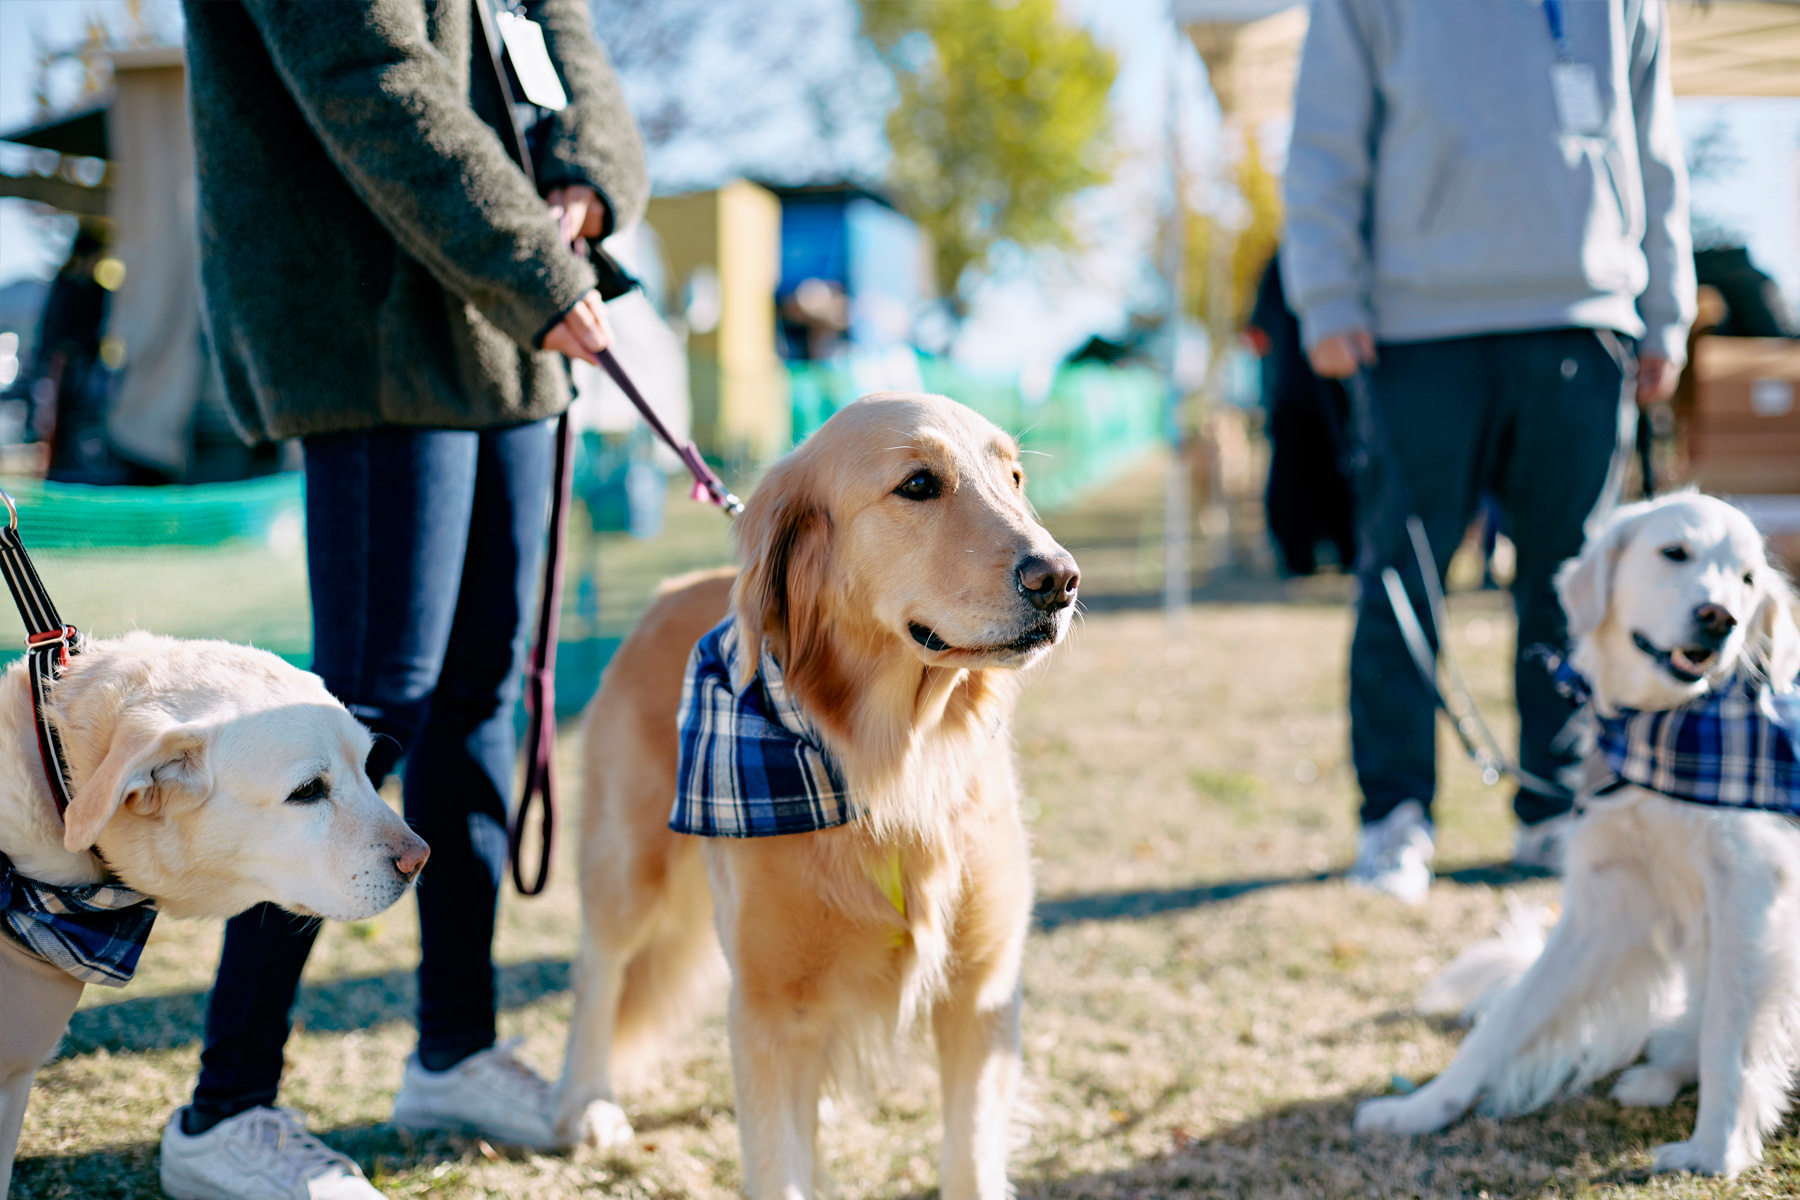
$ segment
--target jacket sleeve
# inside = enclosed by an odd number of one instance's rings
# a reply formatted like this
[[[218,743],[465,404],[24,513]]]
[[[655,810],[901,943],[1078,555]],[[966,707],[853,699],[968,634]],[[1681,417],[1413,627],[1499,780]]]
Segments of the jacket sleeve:
[[[560,186],[582,183],[594,188],[608,204],[609,220],[603,236],[642,217],[649,193],[648,173],[640,133],[627,105],[618,76],[592,32],[592,15],[585,0],[526,0],[525,14],[542,27],[550,56],[558,68],[570,98],[568,108],[547,118],[549,127],[536,162],[539,188],[545,192]]]
[[[1329,336],[1358,328],[1375,331],[1367,293],[1370,267],[1369,225],[1379,104],[1366,9],[1350,0],[1313,4],[1295,94],[1293,130],[1285,176],[1286,229],[1281,250],[1282,279],[1290,305],[1300,319],[1304,344],[1310,349]]]
[[[1679,365],[1686,360],[1686,335],[1696,313],[1696,281],[1691,239],[1687,175],[1676,121],[1670,76],[1670,53],[1667,11],[1661,0],[1644,0],[1633,36],[1630,77],[1638,153],[1645,201],[1645,232],[1641,247],[1648,267],[1648,281],[1636,305],[1647,329],[1641,344],[1642,352],[1662,355]]]
[[[348,182],[409,255],[425,266],[446,290],[472,304],[489,321],[524,346],[531,346],[595,284],[592,269],[561,242],[557,223],[493,131],[472,109],[460,71],[429,42],[421,0],[366,0],[362,3],[288,3],[281,0],[244,0],[277,71],[316,136]]]

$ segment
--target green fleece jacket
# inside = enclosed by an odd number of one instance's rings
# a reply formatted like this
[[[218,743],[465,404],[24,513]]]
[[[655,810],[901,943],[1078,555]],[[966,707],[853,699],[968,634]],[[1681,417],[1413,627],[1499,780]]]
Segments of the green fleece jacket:
[[[490,71],[470,0],[185,0],[190,98],[198,172],[198,214],[208,323],[231,411],[250,442],[392,425],[479,429],[553,416],[568,403],[566,374],[554,356],[534,347],[596,281],[591,267],[563,244],[538,190],[585,182],[604,196],[611,226],[635,222],[648,200],[643,147],[613,70],[592,35],[585,0],[525,0],[526,13],[540,24],[570,100],[541,145],[536,189],[507,154],[497,131],[504,103]]]

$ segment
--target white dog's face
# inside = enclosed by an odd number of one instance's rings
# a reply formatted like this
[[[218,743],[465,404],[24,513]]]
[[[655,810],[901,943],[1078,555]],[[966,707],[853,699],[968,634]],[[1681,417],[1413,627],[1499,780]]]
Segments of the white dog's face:
[[[1787,584],[1766,559],[1762,537],[1743,514],[1723,501],[1697,494],[1681,494],[1619,509],[1610,522],[1557,575],[1557,587],[1577,645],[1573,665],[1592,681],[1603,708],[1666,709],[1682,704],[1746,667],[1764,672],[1778,687],[1790,683],[1800,665],[1800,634],[1795,633]]]
[[[233,915],[265,900],[302,915],[348,920],[374,915],[397,901],[415,881],[429,851],[377,793],[363,772],[372,737],[317,679],[269,654],[224,643],[182,641],[139,634],[89,646],[58,686],[55,701],[75,775],[76,795],[65,818],[65,846],[74,851],[94,844],[123,881],[158,900],[174,916]]]

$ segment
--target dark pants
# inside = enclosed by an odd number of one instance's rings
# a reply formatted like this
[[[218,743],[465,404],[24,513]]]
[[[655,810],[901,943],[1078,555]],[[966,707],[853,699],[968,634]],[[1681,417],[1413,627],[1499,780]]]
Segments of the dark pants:
[[[1317,568],[1317,548],[1320,540],[1332,544],[1340,565],[1347,571],[1354,562],[1353,503],[1350,483],[1343,472],[1343,440],[1348,428],[1348,407],[1341,384],[1316,378],[1310,372],[1273,393],[1267,429],[1272,450],[1264,501],[1269,532],[1280,552],[1283,572],[1292,576],[1313,575]]]
[[[538,423],[479,433],[391,428],[305,440],[308,558],[314,625],[314,670],[376,737],[367,772],[379,783],[405,755],[404,805],[407,822],[430,844],[431,858],[417,888],[422,944],[418,975],[420,1058],[439,1070],[494,1044],[495,978],[490,955],[498,895],[507,864],[506,812],[515,777],[517,745],[513,722],[543,541],[553,447],[550,424]],[[263,904],[229,921],[217,981],[210,997],[195,1109],[213,1119],[274,1102],[297,984],[319,926]]]
[[[1586,518],[1600,506],[1615,503],[1636,420],[1626,367],[1593,330],[1540,331],[1380,346],[1371,389],[1379,433],[1388,447],[1358,483],[1359,594],[1350,668],[1351,740],[1365,823],[1380,820],[1407,798],[1430,804],[1436,788],[1436,717],[1433,699],[1405,647],[1380,577],[1383,566],[1397,566],[1428,635],[1431,627],[1420,575],[1400,514],[1409,506],[1423,521],[1441,579],[1485,491],[1499,501],[1516,547],[1516,573],[1512,588],[1519,630],[1513,680],[1521,724],[1520,766],[1549,779],[1573,758],[1551,747],[1574,709],[1555,692],[1545,667],[1522,653],[1537,644],[1564,645],[1567,625],[1551,583],[1557,566],[1580,551]],[[1513,801],[1519,820],[1532,825],[1568,810],[1569,801],[1521,789]],[[1402,489],[1388,491],[1388,470],[1397,470]]]

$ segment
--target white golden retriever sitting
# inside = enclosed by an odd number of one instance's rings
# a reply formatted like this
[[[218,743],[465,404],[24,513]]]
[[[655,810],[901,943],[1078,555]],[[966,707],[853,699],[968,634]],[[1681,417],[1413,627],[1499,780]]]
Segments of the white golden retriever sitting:
[[[1471,948],[1425,990],[1422,1008],[1467,1008],[1479,1018],[1450,1067],[1414,1094],[1363,1102],[1355,1117],[1357,1130],[1420,1133],[1441,1129],[1472,1107],[1500,1116],[1527,1112],[1646,1056],[1619,1078],[1612,1096],[1626,1105],[1666,1106],[1686,1084],[1699,1082],[1698,1116],[1691,1139],[1656,1149],[1655,1168],[1728,1175],[1759,1163],[1764,1138],[1782,1119],[1800,1060],[1800,824],[1778,813],[1704,805],[1625,785],[1590,799],[1568,842],[1562,917],[1545,941],[1535,927]],[[1569,663],[1590,684],[1596,713],[1669,711],[1747,677],[1775,694],[1789,691],[1800,668],[1800,646],[1788,586],[1766,560],[1760,536],[1742,513],[1717,499],[1686,493],[1623,508],[1556,577],[1576,646]],[[1608,764],[1591,750],[1584,764],[1587,792],[1614,775]]]
[[[161,914],[174,917],[228,917],[267,900],[299,914],[347,920],[371,916],[393,905],[415,881],[430,851],[380,798],[363,772],[372,737],[315,677],[266,652],[221,642],[183,641],[136,632],[121,638],[85,642],[53,687],[48,708],[64,747],[74,792],[65,816],[59,820],[40,758],[28,675],[22,659],[0,676],[0,850],[24,879],[62,887],[99,883],[109,876],[154,900]],[[84,984],[0,931],[0,1195],[6,1190],[32,1077],[58,1043]]]

